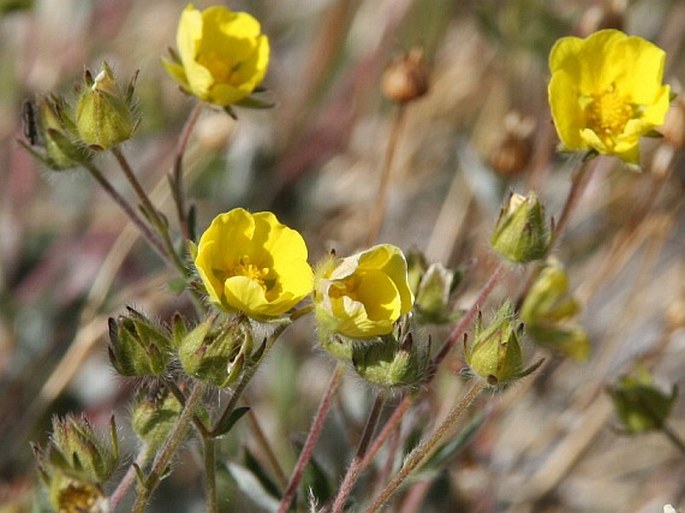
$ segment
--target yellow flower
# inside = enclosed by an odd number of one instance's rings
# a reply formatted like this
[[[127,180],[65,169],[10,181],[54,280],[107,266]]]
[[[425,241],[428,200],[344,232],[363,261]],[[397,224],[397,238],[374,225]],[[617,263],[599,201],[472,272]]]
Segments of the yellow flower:
[[[195,257],[195,265],[212,302],[229,313],[239,311],[258,319],[278,316],[286,312],[311,293],[313,286],[313,273],[307,261],[308,253],[304,240],[298,232],[280,223],[272,212],[260,212],[252,214],[241,208],[237,208],[216,217],[200,239]]]
[[[663,123],[669,104],[669,85],[662,85],[666,52],[653,44],[637,36],[629,36],[617,30],[607,29],[595,33],[584,39],[573,37],[565,37],[558,40],[550,52],[549,65],[552,74],[548,90],[553,119],[564,149],[574,151],[594,150],[601,154],[617,156],[630,164],[637,164],[639,160],[638,139]]]
[[[260,34],[261,28],[259,22],[249,14],[242,12],[233,12],[222,6],[212,6],[201,12],[190,3],[181,14],[177,34],[177,43],[180,62],[163,59],[163,63],[168,73],[178,82],[185,91],[196,96],[204,101],[222,106],[233,104],[250,95],[266,74],[269,58],[269,43],[266,36]]]
[[[408,283],[407,264],[404,256],[400,249],[391,245],[385,244],[375,246],[367,250],[345,258],[331,260],[322,266],[321,275],[317,282],[315,291],[316,313],[321,328],[352,338],[368,338],[388,334],[392,331],[394,323],[403,315],[411,310],[414,298]]]

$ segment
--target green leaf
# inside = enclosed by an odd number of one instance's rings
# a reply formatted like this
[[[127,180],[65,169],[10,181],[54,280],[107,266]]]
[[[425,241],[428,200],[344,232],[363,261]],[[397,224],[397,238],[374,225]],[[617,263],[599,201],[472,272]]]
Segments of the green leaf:
[[[253,96],[248,96],[235,103],[236,106],[244,108],[259,109],[270,109],[275,107],[276,103],[260,99]]]
[[[224,435],[228,433],[232,428],[236,422],[251,409],[248,407],[238,407],[227,417],[219,424],[215,428],[212,434],[215,437],[219,437]]]
[[[245,453],[244,462],[246,468],[251,471],[260,482],[261,484],[268,493],[275,498],[280,499],[284,495],[275,482],[261,465],[259,461],[258,461],[247,447],[244,448]]]

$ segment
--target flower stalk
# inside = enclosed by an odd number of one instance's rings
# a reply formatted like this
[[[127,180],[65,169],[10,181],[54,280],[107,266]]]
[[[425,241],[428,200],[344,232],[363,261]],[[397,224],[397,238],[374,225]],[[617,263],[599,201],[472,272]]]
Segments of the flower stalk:
[[[406,458],[402,467],[395,476],[378,495],[371,505],[365,511],[365,513],[373,513],[379,510],[390,498],[411,473],[419,466],[424,459],[432,453],[436,446],[445,436],[459,418],[487,386],[484,382],[477,382],[470,389],[452,409],[430,437],[423,439],[412,451]]]

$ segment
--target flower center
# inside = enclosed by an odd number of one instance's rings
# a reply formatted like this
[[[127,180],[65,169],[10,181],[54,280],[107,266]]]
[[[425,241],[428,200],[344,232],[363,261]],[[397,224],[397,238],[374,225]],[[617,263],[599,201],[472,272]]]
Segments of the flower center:
[[[231,63],[228,59],[217,52],[207,52],[198,56],[198,62],[204,67],[209,70],[216,82],[223,83],[230,83],[233,75],[240,67],[242,63]]]
[[[250,262],[249,256],[243,255],[234,266],[227,271],[227,277],[240,276],[245,276],[257,282],[266,293],[273,285],[273,280],[269,280],[268,276],[271,270],[267,267],[260,267]]]
[[[613,86],[610,89],[596,95],[592,95],[589,100],[586,110],[588,127],[592,129],[598,136],[604,140],[610,140],[623,132],[628,121],[634,117],[634,107],[625,97],[618,94]]]
[[[357,294],[357,290],[360,283],[360,279],[354,275],[343,280],[336,280],[331,287],[329,291],[330,298],[337,299],[345,296],[350,298],[355,301],[361,302]]]

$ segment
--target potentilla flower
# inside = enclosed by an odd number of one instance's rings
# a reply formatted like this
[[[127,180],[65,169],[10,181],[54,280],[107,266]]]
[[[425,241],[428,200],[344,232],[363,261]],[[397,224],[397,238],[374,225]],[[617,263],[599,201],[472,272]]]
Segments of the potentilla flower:
[[[564,150],[577,151],[593,150],[601,154],[617,156],[630,164],[639,164],[639,138],[662,124],[669,107],[669,85],[662,85],[666,53],[662,49],[640,37],[627,35],[617,30],[607,29],[596,32],[585,39],[574,37],[565,37],[558,40],[550,52],[549,65],[552,74],[548,90],[553,119]]]
[[[163,59],[163,63],[168,73],[178,82],[185,91],[207,102],[222,106],[228,106],[240,101],[252,93],[265,76],[268,67],[269,55],[269,43],[267,37],[261,34],[260,23],[252,16],[243,12],[233,12],[222,6],[212,6],[200,12],[190,3],[181,14],[177,33],[178,59],[170,60]]]
[[[304,240],[298,232],[280,223],[272,212],[260,212],[252,214],[241,208],[236,208],[215,218],[200,239],[195,257],[195,265],[213,304],[228,312],[242,312],[256,319],[274,317],[284,314],[312,292],[313,285],[313,273],[307,261],[308,253]]]
[[[404,256],[400,249],[392,245],[384,244],[342,259],[333,258],[321,266],[315,289],[315,310],[321,329],[355,339],[370,338],[391,333],[394,323],[402,316],[411,310],[414,298],[408,283],[407,264]]]

